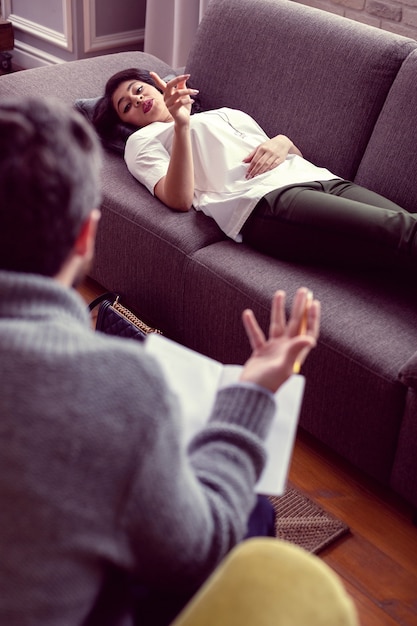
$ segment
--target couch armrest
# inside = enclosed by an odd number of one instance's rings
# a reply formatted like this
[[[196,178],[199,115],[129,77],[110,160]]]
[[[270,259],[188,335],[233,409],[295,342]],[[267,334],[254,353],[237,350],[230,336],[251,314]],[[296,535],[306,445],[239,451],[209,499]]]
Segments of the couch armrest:
[[[417,390],[417,351],[407,361],[400,370],[399,375],[401,382],[407,386]]]

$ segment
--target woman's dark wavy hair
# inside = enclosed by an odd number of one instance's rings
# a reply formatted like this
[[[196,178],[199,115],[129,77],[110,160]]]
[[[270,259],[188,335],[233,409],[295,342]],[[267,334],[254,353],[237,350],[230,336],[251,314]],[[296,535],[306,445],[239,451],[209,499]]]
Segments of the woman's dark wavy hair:
[[[114,108],[112,100],[114,93],[121,83],[130,80],[134,80],[149,84],[162,93],[151,76],[149,71],[137,68],[130,68],[121,71],[111,76],[105,86],[104,94],[97,104],[92,118],[92,122],[98,133],[104,142],[109,141],[114,137],[115,133],[119,132],[128,134],[137,130],[137,127],[121,122]],[[200,104],[198,100],[194,100],[191,112],[193,114],[201,110]]]

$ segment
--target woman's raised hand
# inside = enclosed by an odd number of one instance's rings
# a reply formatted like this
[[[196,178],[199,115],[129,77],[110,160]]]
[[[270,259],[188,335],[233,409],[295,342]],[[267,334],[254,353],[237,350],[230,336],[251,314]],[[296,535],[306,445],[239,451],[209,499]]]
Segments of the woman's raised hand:
[[[304,287],[297,290],[293,303],[290,318],[286,322],[285,309],[285,291],[276,291],[272,301],[269,334],[266,338],[251,310],[245,310],[242,317],[244,326],[252,349],[252,354],[244,366],[240,377],[241,381],[253,382],[274,392],[286,381],[293,372],[295,361],[303,362],[311,349],[315,346],[319,334],[320,320],[320,301],[310,299],[310,291]],[[305,329],[303,329],[303,316],[305,320]]]
[[[149,72],[157,87],[163,92],[165,103],[175,123],[183,124],[188,123],[191,111],[193,101],[192,96],[198,94],[198,90],[187,87],[186,83],[190,75],[188,74],[179,75],[166,82],[155,72]]]

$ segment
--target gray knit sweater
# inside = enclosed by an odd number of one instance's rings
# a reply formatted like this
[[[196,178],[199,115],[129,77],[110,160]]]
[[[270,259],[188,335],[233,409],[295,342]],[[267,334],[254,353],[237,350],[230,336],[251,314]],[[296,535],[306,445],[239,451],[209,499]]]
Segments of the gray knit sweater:
[[[245,532],[247,517],[254,503],[253,487],[264,465],[264,442],[275,408],[269,394],[239,385],[220,391],[210,421],[185,451],[181,443],[176,399],[168,392],[157,364],[144,354],[141,343],[93,333],[84,304],[76,292],[62,288],[55,280],[0,271],[0,624],[10,626],[75,626],[94,623],[87,617],[100,595],[110,572],[129,572],[140,584],[162,586],[181,593],[200,584]]]

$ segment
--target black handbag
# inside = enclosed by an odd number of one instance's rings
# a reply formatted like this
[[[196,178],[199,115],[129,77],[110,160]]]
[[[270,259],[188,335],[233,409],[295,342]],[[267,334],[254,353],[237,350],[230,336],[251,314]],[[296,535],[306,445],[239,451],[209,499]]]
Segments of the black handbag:
[[[153,333],[162,334],[161,331],[149,326],[140,319],[126,307],[120,304],[118,295],[110,292],[108,292],[99,296],[90,303],[88,307],[91,313],[96,306],[100,305],[97,316],[96,325],[96,330],[106,334],[139,340],[143,341],[148,334]]]

